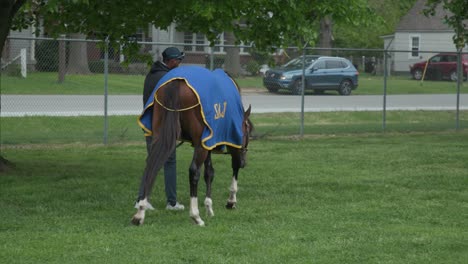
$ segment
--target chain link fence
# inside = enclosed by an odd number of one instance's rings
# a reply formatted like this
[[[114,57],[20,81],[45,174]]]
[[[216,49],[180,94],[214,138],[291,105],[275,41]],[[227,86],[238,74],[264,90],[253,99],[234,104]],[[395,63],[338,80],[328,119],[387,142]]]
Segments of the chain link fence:
[[[396,51],[353,49],[306,49],[290,48],[278,50],[274,53],[259,52],[249,46],[238,46],[218,45],[211,47],[201,44],[180,43],[176,44],[143,42],[139,43],[141,56],[136,59],[126,57],[120,48],[111,47],[100,41],[64,39],[32,38],[9,38],[2,53],[1,72],[1,105],[0,140],[2,145],[44,143],[49,144],[75,142],[96,143],[115,143],[133,141],[143,141],[143,134],[136,121],[143,107],[142,97],[143,83],[150,66],[147,62],[161,59],[161,52],[169,46],[175,46],[186,53],[183,65],[198,65],[209,69],[222,68],[235,75],[243,91],[244,100],[252,105],[255,119],[269,124],[256,126],[258,135],[296,135],[304,133],[338,133],[342,131],[379,132],[395,130],[404,131],[427,131],[465,128],[468,124],[468,103],[465,96],[467,83],[442,80],[420,82],[412,79],[408,66],[401,68],[407,62],[404,58],[410,51]],[[293,58],[311,54],[344,57],[351,61],[359,72],[359,85],[351,96],[340,96],[334,91],[321,92],[305,91],[304,97],[293,95],[287,90],[281,90],[276,93],[269,92],[263,85],[262,79],[267,70],[283,64]],[[438,106],[437,100],[427,104],[431,94],[447,94],[452,103],[448,106]],[[357,119],[348,119],[349,111],[372,110]],[[413,113],[416,119],[405,118],[405,110],[423,110]],[[420,51],[425,58],[440,51]],[[426,108],[417,109],[417,101],[426,101]],[[371,109],[359,104],[363,100],[375,106]],[[391,105],[397,99],[407,103],[403,106]],[[282,113],[274,115],[268,114],[268,109]],[[316,123],[320,120],[329,120],[330,124]],[[302,109],[310,113],[301,114]],[[421,92],[414,92],[415,87]]]

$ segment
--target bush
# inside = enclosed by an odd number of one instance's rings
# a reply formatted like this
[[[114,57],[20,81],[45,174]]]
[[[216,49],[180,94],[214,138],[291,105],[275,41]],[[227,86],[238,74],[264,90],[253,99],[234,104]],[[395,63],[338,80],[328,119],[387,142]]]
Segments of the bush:
[[[253,48],[249,51],[249,52],[254,60],[260,64],[268,64],[273,63],[273,58],[270,53],[264,51],[260,51]]]
[[[58,41],[38,41],[35,48],[36,50],[35,54],[36,64],[36,70],[43,72],[58,72],[58,60],[59,62],[58,53]]]
[[[104,62],[102,61],[89,61],[88,64],[89,68],[92,73],[103,73],[104,71]]]
[[[18,77],[22,77],[21,72],[21,65],[16,63],[14,63],[9,65],[4,69],[2,70],[6,76]]]
[[[89,68],[92,73],[104,73],[104,61],[102,60],[98,60],[100,61],[92,61],[88,62],[88,64]],[[111,73],[122,73],[125,71],[124,70],[120,64],[120,63],[113,61],[109,61],[108,66],[108,72]]]
[[[259,63],[253,59],[246,64],[246,71],[252,75],[257,75],[259,73],[260,67]]]

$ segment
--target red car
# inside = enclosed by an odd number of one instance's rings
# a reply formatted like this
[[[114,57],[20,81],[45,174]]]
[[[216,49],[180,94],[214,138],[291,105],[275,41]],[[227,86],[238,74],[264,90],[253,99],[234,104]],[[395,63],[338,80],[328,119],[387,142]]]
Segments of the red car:
[[[457,80],[457,53],[441,53],[432,57],[427,61],[416,63],[410,66],[410,70],[411,74],[415,80],[421,80],[423,76],[424,70],[427,63],[427,68],[425,74],[424,79],[432,79],[436,80],[447,79],[453,81]],[[462,65],[463,79],[466,80],[468,75],[468,54],[462,54]]]

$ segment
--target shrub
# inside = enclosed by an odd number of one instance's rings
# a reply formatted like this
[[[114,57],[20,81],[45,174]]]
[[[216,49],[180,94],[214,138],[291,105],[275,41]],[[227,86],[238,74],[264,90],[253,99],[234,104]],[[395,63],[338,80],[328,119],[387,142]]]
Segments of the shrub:
[[[102,60],[98,60],[100,61],[92,61],[88,62],[88,64],[89,68],[92,73],[104,73],[104,61]],[[122,67],[119,62],[111,61],[109,61],[108,66],[108,72],[111,73],[123,73],[124,71]]]
[[[43,72],[54,72],[58,71],[58,41],[38,41],[35,48],[36,50],[35,54],[36,64],[36,70]]]
[[[252,75],[257,75],[259,73],[260,67],[259,63],[253,59],[246,64],[246,71]]]

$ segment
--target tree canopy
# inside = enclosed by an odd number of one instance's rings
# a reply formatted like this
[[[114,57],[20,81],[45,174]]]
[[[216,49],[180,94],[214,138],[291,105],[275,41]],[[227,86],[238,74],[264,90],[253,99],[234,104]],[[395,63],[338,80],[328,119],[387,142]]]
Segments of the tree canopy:
[[[379,49],[383,47],[383,41],[380,37],[387,34],[393,34],[396,26],[399,22],[402,16],[405,15],[414,4],[416,0],[402,0],[398,1],[390,0],[368,0],[368,4],[375,14],[375,16],[371,23],[362,24],[358,26],[351,24],[342,24],[334,27],[335,47],[346,47],[373,48],[377,48]]]
[[[455,36],[454,34],[453,40],[457,50],[462,50],[465,45],[468,45],[468,2],[465,0],[428,0],[426,4],[426,8],[424,12],[426,16],[434,16],[438,6],[441,5],[443,9],[450,12],[444,17],[445,22],[455,31]]]
[[[19,28],[38,23],[41,19],[49,34],[55,36],[66,33],[81,33],[103,39],[107,37],[112,42],[128,43],[131,36],[140,28],[144,28],[151,24],[163,29],[168,27],[172,22],[176,22],[179,29],[205,34],[208,39],[213,43],[222,31],[233,32],[237,40],[246,43],[253,43],[259,49],[267,49],[274,46],[279,47],[287,45],[298,45],[308,42],[313,43],[317,37],[316,25],[323,17],[329,16],[337,23],[357,25],[366,21],[373,12],[368,6],[367,0],[315,0],[311,1],[295,0],[175,0],[169,1],[147,0],[138,0],[132,1],[118,0],[36,0],[26,2],[16,16],[14,23]]]

